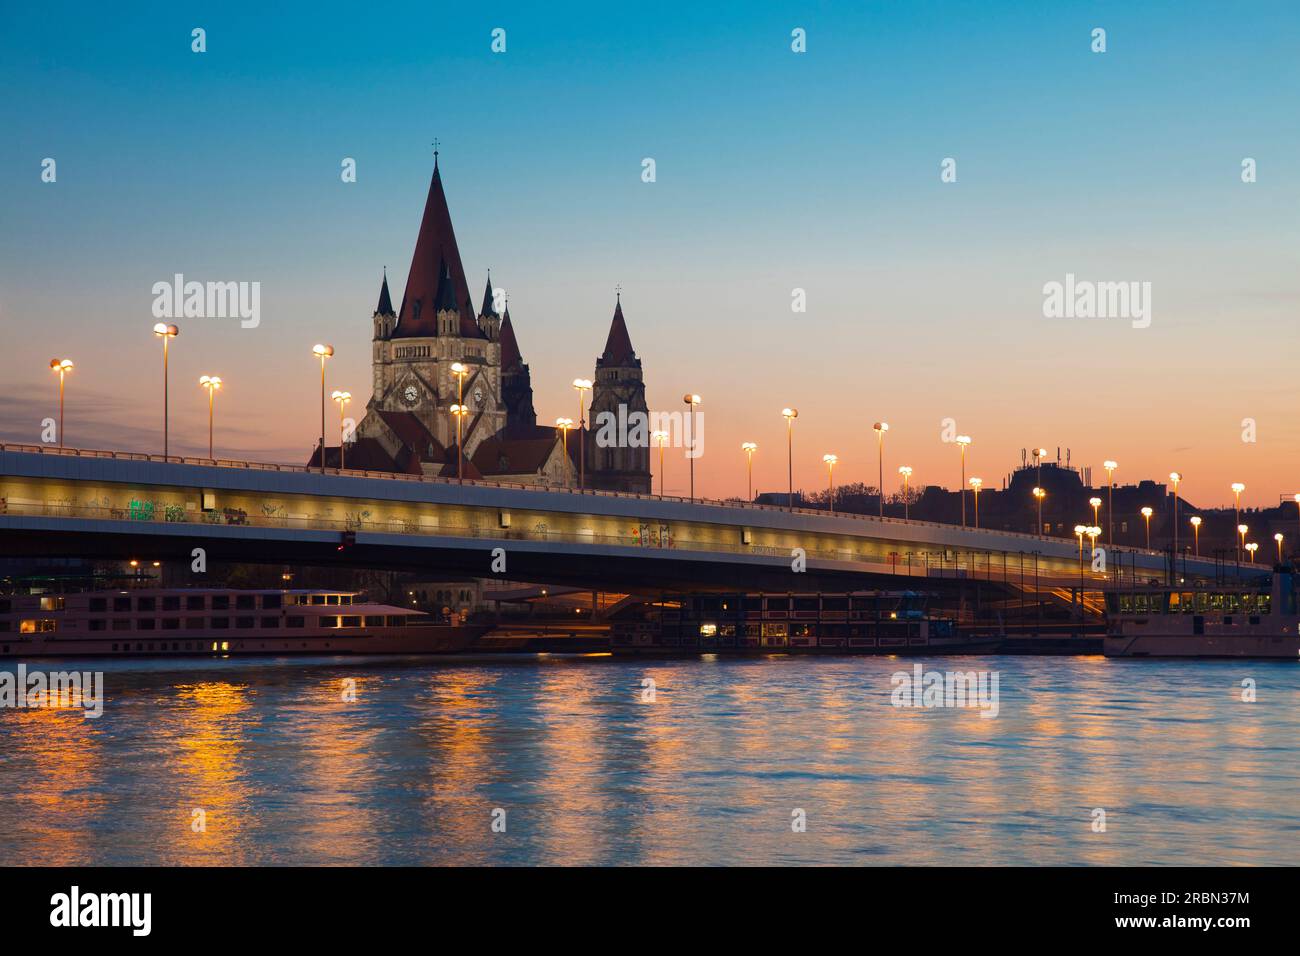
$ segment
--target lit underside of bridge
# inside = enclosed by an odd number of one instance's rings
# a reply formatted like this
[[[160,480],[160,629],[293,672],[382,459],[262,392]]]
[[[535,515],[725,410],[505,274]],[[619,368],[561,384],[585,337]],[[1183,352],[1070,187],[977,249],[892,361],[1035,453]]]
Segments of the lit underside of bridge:
[[[564,584],[608,590],[662,588],[815,590],[910,586],[967,580],[1015,582],[1034,575],[1045,584],[1077,588],[1082,579],[1076,541],[897,519],[668,498],[333,470],[322,473],[293,466],[0,445],[0,554],[189,561],[194,548],[203,548],[209,561],[357,566]],[[1166,576],[1166,554],[1130,550],[1107,555],[1111,578],[1143,581]],[[1211,579],[1267,569],[1189,558],[1179,568],[1181,575]],[[1101,588],[1108,578],[1085,570],[1082,582],[1087,589]],[[494,549],[505,550],[506,571],[493,573]],[[793,572],[795,548],[806,554],[806,573]]]

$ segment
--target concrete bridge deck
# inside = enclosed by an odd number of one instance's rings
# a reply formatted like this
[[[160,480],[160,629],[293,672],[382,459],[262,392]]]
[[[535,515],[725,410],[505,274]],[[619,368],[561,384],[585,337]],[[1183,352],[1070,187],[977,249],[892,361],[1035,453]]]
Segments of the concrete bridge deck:
[[[190,560],[192,548],[203,547],[210,558],[268,562],[338,563],[594,586],[731,586],[805,589],[817,583],[853,587],[878,578],[1017,578],[1027,572],[1074,587],[1082,581],[1076,540],[892,518],[717,501],[433,478],[285,465],[0,444],[0,553]],[[1140,580],[1165,577],[1167,554],[1129,549],[1107,555],[1109,571]],[[1267,569],[1189,558],[1179,563],[1180,573],[1208,578],[1255,574]],[[505,548],[506,572],[493,574],[494,551]],[[1086,587],[1102,587],[1107,577],[1084,569]],[[806,578],[792,570],[797,548],[806,556]]]

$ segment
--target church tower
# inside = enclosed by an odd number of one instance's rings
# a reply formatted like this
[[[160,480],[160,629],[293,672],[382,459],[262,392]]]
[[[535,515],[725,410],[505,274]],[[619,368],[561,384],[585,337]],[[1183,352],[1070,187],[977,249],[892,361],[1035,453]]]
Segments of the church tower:
[[[373,324],[372,351],[372,365],[373,373],[372,396],[380,394],[382,383],[384,379],[386,355],[385,343],[390,339],[396,323],[396,314],[393,310],[385,268],[377,306],[372,318]]]
[[[394,313],[385,275],[374,319],[373,351],[374,385],[367,416],[357,428],[358,437],[400,439],[408,445],[418,444],[422,455],[437,454],[425,434],[443,449],[454,449],[458,430],[451,407],[461,401],[470,409],[462,422],[465,453],[470,458],[480,442],[505,428],[507,415],[500,394],[500,347],[494,310],[476,318],[435,154],[434,169],[400,308]],[[469,371],[461,375],[453,367],[457,364]],[[489,295],[485,310],[493,306]]]
[[[529,366],[523,362],[514,332],[507,303],[500,328],[500,343],[502,390],[502,398],[507,410],[507,428],[515,434],[531,431],[536,425],[536,418]]]
[[[592,433],[586,443],[588,483],[591,487],[626,492],[649,493],[651,489],[648,407],[646,401],[641,361],[633,349],[621,306],[621,294],[618,298],[604,352],[597,360],[590,412]],[[601,441],[601,423],[612,422],[618,442]],[[643,423],[639,429],[633,425],[639,420]]]

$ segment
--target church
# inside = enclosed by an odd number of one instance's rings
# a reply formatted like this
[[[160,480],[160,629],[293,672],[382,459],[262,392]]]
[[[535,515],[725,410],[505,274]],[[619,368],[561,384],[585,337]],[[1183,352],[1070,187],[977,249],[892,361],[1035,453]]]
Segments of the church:
[[[565,441],[561,428],[537,424],[529,366],[523,361],[508,305],[497,302],[489,275],[479,308],[475,311],[458,248],[435,151],[434,169],[400,309],[394,311],[385,272],[372,322],[372,394],[343,459],[348,468],[454,478],[458,475],[457,416],[460,420],[464,479],[575,487],[585,470],[584,487],[643,493],[650,492],[649,447],[598,447],[592,422],[603,412],[648,413],[641,362],[634,350],[618,297],[603,353],[597,358],[583,435],[575,422]],[[559,407],[568,407],[576,398],[568,382],[556,383],[565,393]],[[324,448],[326,467],[339,465],[340,448]],[[318,447],[309,464],[319,466],[321,451]]]

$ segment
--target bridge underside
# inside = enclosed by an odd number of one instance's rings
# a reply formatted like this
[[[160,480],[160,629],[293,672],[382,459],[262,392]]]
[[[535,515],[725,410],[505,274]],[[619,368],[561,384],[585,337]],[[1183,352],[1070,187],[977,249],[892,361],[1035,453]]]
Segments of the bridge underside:
[[[599,548],[520,541],[450,539],[418,542],[385,540],[402,536],[360,533],[355,542],[340,549],[342,535],[332,532],[280,535],[260,529],[238,535],[213,534],[213,529],[168,528],[166,534],[141,534],[138,529],[0,528],[0,554],[7,556],[156,561],[191,567],[196,549],[202,549],[205,561],[276,565],[361,568],[415,573],[426,577],[480,577],[636,593],[663,591],[834,591],[901,588],[952,593],[975,581],[996,588],[1021,581],[1022,573],[1031,586],[1035,576],[1032,554],[1025,556],[1023,570],[1013,555],[1004,572],[1000,563],[969,577],[953,568],[896,567],[808,560],[806,570],[794,572],[790,558],[623,548]],[[503,558],[506,571],[493,571]]]

